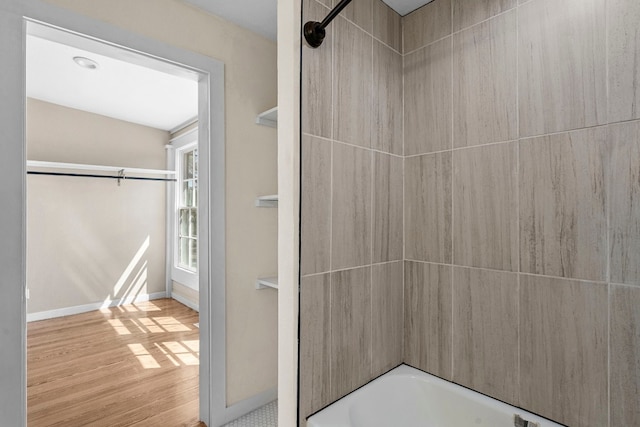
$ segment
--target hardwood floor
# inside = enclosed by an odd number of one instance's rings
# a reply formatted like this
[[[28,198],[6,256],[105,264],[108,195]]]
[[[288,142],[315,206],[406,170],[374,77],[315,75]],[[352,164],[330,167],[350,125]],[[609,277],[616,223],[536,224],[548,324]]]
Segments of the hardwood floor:
[[[198,421],[199,331],[193,324],[198,322],[198,313],[172,299],[162,299],[28,324],[27,351],[28,427],[66,426],[92,426],[207,427]]]

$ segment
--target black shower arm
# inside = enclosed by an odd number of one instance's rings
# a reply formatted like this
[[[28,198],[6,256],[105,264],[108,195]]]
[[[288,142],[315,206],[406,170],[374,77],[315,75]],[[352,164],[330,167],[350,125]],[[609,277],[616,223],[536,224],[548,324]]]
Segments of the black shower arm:
[[[326,34],[325,29],[329,24],[352,0],[341,0],[336,7],[332,9],[322,22],[310,21],[305,24],[303,32],[307,42],[311,47],[316,48],[322,44]]]

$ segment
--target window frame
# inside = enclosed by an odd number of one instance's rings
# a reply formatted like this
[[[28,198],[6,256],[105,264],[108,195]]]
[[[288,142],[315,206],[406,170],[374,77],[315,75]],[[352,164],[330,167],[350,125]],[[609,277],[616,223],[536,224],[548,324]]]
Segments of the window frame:
[[[196,162],[195,173],[191,178],[186,177],[185,170],[185,157],[192,153],[197,153],[198,145],[190,144],[176,151],[176,175],[177,179],[176,184],[175,211],[175,237],[177,240],[175,245],[176,255],[174,259],[174,263],[177,268],[194,273],[198,272],[197,262],[198,256],[198,224],[197,220],[198,202],[197,154],[191,160]],[[189,261],[185,264],[182,263],[181,242],[182,239],[187,239],[188,242],[195,241],[196,245],[196,251],[195,255],[196,267],[192,267],[193,254],[188,254]],[[191,181],[193,190],[192,197],[193,203],[185,203],[184,184]],[[183,234],[181,223],[182,219],[182,211],[189,211],[189,218],[187,218],[187,233]],[[195,212],[195,233],[192,233],[192,224],[190,216]],[[191,249],[190,243],[187,247],[188,253]]]
[[[171,240],[171,250],[172,256],[170,262],[172,280],[197,291],[199,290],[199,266],[194,270],[181,266],[179,262],[180,252],[180,217],[179,213],[181,208],[182,186],[183,179],[182,175],[183,163],[183,157],[186,153],[198,149],[198,138],[197,127],[176,138],[172,142],[173,154],[173,162],[175,173],[176,181],[173,186],[174,190],[172,199],[170,202],[171,209],[170,210],[172,227]],[[196,224],[196,237],[197,247],[196,260],[198,259],[199,247],[199,243],[200,219],[198,214]],[[199,200],[197,196],[195,209],[197,213],[199,212],[198,206]],[[199,189],[198,180],[196,178],[196,188]],[[193,237],[186,237],[190,239]]]

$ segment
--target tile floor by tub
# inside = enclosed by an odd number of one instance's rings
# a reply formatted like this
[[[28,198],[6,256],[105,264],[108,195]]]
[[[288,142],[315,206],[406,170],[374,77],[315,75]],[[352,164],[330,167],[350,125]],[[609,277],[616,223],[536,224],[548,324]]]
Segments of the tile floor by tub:
[[[277,420],[278,410],[277,401],[274,401],[225,425],[224,427],[277,427]]]

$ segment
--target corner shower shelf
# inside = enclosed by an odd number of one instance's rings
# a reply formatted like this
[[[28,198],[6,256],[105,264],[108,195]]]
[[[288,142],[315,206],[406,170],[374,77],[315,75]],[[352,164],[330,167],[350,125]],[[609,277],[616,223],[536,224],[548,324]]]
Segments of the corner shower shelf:
[[[259,114],[256,119],[256,123],[262,125],[277,128],[278,112],[278,106]],[[258,197],[255,202],[256,207],[278,208],[278,195],[267,195]],[[258,278],[255,285],[258,290],[271,288],[272,289],[278,289],[278,277],[268,277],[264,278]]]
[[[278,108],[277,106],[273,108],[259,114],[256,119],[256,123],[266,126],[277,128],[278,114]]]
[[[269,277],[267,278],[261,278],[257,279],[256,284],[256,289],[268,289],[266,288],[278,289],[278,277]]]
[[[255,204],[256,207],[267,207],[271,208],[274,207],[278,207],[278,195],[269,195],[265,196],[261,196],[256,199]]]

